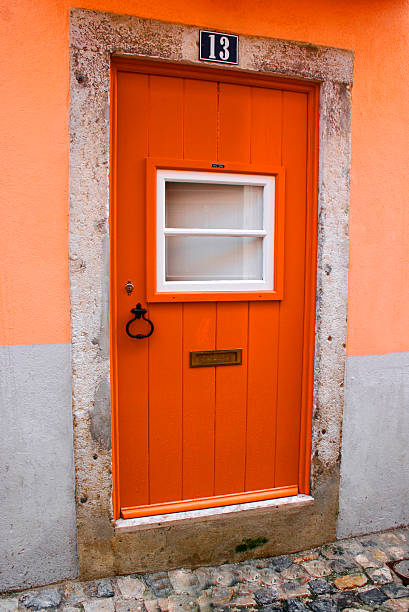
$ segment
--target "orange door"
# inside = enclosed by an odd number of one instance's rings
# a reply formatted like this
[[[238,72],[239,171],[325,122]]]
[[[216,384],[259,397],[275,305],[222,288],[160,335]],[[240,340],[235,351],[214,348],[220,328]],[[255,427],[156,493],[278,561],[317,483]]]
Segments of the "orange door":
[[[114,435],[115,514],[125,518],[308,493],[314,298],[315,217],[313,192],[316,86],[252,80],[228,72],[117,62],[113,72],[113,146],[111,226],[112,240],[111,292]],[[286,178],[284,198],[285,222],[282,227],[283,251],[274,265],[283,269],[283,294],[280,299],[239,299],[195,301],[147,301],[147,258],[146,208],[155,205],[146,195],[146,158],[197,160],[210,166],[222,160],[226,170],[238,164],[244,167],[283,167]],[[242,349],[241,365],[190,367],[190,351]],[[155,328],[149,339],[132,339],[124,331],[137,302],[141,302]],[[135,333],[147,333],[148,325],[141,319],[132,324]],[[129,296],[124,287],[129,280],[135,287]]]

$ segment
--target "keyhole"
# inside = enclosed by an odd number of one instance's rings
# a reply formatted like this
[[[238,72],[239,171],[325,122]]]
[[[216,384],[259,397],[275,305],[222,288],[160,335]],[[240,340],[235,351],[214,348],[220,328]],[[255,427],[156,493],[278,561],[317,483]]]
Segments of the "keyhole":
[[[134,285],[133,285],[132,281],[128,280],[128,281],[125,286],[125,289],[128,295],[131,295],[134,289]]]

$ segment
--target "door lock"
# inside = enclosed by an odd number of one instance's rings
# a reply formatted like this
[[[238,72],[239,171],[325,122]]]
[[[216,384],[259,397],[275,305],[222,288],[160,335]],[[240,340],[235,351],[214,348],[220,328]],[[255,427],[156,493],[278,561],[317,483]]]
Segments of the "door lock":
[[[126,284],[125,285],[125,289],[128,295],[131,295],[134,289],[134,285],[133,285],[132,281],[128,280]]]

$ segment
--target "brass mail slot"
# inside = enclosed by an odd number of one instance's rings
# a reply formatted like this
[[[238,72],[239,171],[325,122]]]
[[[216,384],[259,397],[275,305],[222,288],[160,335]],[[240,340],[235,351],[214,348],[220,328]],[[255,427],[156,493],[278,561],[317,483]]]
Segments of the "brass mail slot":
[[[218,366],[241,365],[242,361],[242,349],[231,349],[227,350],[201,351],[190,351],[190,367],[203,367]]]

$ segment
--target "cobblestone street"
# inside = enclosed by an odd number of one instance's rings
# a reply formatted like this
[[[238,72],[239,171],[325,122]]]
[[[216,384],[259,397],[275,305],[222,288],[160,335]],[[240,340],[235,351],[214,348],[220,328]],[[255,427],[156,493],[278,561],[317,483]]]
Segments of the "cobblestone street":
[[[390,568],[391,562],[409,557],[409,528],[344,540],[296,554],[258,559],[215,567],[200,567],[194,570],[182,569],[151,574],[122,576],[86,582],[67,581],[46,587],[3,595],[0,599],[0,612],[13,612],[17,610],[45,610],[56,609],[72,612],[83,610],[87,612],[195,612],[251,610],[301,612],[320,612],[355,609],[401,611],[409,610],[409,589]]]

